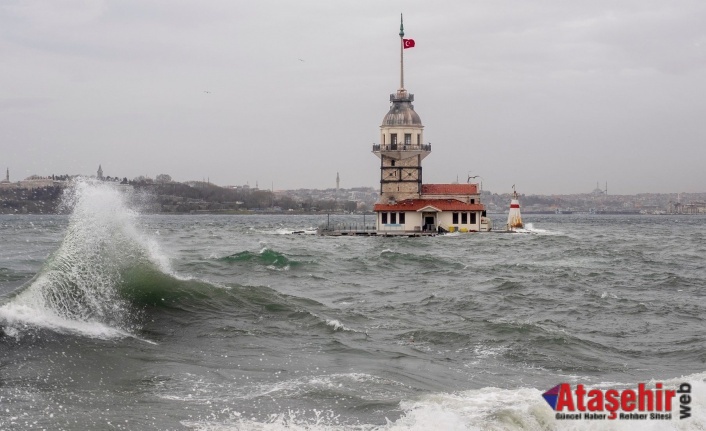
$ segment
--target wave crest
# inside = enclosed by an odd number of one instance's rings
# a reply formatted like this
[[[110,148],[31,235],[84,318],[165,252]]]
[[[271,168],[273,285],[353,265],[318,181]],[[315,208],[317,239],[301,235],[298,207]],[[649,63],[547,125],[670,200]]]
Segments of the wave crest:
[[[136,311],[120,290],[127,270],[142,266],[150,267],[160,272],[171,273],[167,258],[160,252],[157,244],[137,228],[136,217],[140,214],[130,207],[131,191],[111,184],[87,180],[79,180],[64,194],[63,207],[72,209],[66,234],[59,247],[49,258],[37,275],[4,305],[0,307],[0,322],[16,327],[35,326],[99,337],[120,336],[130,332]]]

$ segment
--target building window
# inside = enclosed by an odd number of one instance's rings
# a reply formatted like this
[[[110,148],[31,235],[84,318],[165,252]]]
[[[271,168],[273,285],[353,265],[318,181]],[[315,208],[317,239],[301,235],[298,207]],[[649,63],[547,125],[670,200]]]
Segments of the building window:
[[[391,213],[390,214],[390,223],[393,224],[397,224],[397,213],[393,212]]]
[[[407,145],[411,145],[411,138],[412,140],[411,134],[405,134],[404,137],[404,144]]]
[[[475,199],[471,199],[470,202],[472,204],[476,203],[475,202]],[[393,165],[394,167],[394,164]]]
[[[462,213],[461,214],[461,224],[468,224],[468,213],[464,212]]]
[[[452,223],[454,224],[458,224],[459,216],[458,218],[458,213],[454,212],[453,214],[452,212]]]
[[[470,224],[476,224],[476,213],[470,213]]]
[[[397,143],[397,134],[391,134],[391,145],[396,145]]]
[[[400,213],[399,214],[399,223],[401,224],[405,224],[405,214],[406,213],[402,212]]]
[[[394,168],[395,164],[395,160],[391,160],[391,166],[393,166]]]
[[[417,134],[417,145],[421,145],[421,134]]]
[[[381,215],[382,220],[381,221],[382,224],[387,224],[388,217],[386,212],[382,212]]]

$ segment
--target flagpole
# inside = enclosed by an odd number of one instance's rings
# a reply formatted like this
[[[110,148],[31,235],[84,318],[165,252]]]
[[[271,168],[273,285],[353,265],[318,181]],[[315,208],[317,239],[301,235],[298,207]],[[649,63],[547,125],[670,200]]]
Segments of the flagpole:
[[[403,36],[404,38],[403,19],[402,15],[401,13],[401,17],[400,34],[399,32],[400,40],[400,89],[404,89],[404,72],[403,59],[404,45]]]

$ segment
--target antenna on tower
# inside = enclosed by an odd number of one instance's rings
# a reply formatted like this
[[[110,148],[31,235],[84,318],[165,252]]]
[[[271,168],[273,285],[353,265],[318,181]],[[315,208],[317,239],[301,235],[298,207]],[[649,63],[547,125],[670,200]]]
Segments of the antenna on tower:
[[[400,36],[400,89],[404,89],[404,68],[403,63],[404,41],[404,37],[403,16],[401,12],[400,16],[401,20],[399,36]]]

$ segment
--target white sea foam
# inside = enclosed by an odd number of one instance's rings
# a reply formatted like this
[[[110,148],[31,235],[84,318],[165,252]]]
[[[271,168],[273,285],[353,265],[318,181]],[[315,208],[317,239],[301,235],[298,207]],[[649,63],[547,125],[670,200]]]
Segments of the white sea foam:
[[[343,323],[336,319],[330,319],[322,317],[310,311],[307,312],[318,320],[324,321],[326,325],[332,327],[336,331],[361,332],[350,328],[344,325]]]
[[[295,234],[300,235],[298,234],[305,235],[313,235],[317,234],[317,229],[312,227],[304,228],[287,228],[282,227],[272,230],[262,231],[262,233],[272,235],[291,235]]]
[[[613,293],[609,293],[606,291],[605,291],[600,295],[601,299],[609,298],[616,299],[620,299]]]
[[[339,331],[353,331],[352,329],[348,328],[344,325],[338,320],[334,319],[329,319],[331,320],[326,320],[326,325],[331,326],[334,330]]]
[[[265,269],[276,271],[289,271],[290,269],[290,265],[286,265],[283,267],[278,267],[274,265],[269,265],[265,267],[267,268]]]
[[[59,248],[47,261],[35,278],[16,296],[0,307],[0,324],[11,326],[17,331],[29,327],[41,327],[58,331],[78,333],[89,337],[106,338],[129,336],[131,305],[118,293],[123,271],[141,265],[150,265],[166,273],[174,275],[168,260],[154,240],[137,229],[136,218],[139,214],[129,207],[129,194],[110,184],[81,180],[66,192],[64,203],[72,210],[66,234]]]
[[[543,235],[563,235],[563,233],[558,231],[552,231],[544,229],[534,227],[533,223],[526,223],[523,228],[514,229],[514,232],[521,233],[525,233]]]
[[[40,308],[34,308],[27,305],[11,302],[0,308],[0,317],[6,326],[4,330],[7,334],[19,339],[22,333],[22,329],[27,329],[31,327],[40,327],[53,330],[62,333],[76,333],[93,338],[104,339],[119,338],[132,336],[127,332],[96,321],[85,321],[70,319],[60,316],[49,310],[44,310]]]
[[[440,238],[451,238],[461,236],[461,232],[455,231],[457,232],[450,232],[440,236]]]
[[[474,347],[474,352],[477,358],[486,359],[492,357],[496,357],[510,350],[510,347],[506,346],[499,346],[491,347],[481,344]]]

